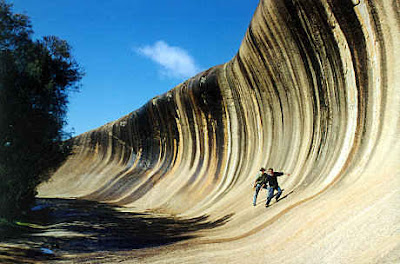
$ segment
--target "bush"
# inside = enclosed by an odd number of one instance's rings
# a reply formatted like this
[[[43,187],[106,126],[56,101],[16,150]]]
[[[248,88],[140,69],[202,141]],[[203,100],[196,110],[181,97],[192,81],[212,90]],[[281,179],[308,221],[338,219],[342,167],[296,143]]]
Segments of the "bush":
[[[37,185],[48,178],[50,172],[60,164],[68,153],[63,147],[65,119],[69,92],[78,89],[78,83],[83,74],[81,69],[70,54],[70,47],[67,42],[53,36],[45,37],[40,40],[33,40],[31,36],[33,32],[28,16],[12,13],[11,6],[0,0],[0,145],[0,218],[13,219],[18,218],[33,205]]]

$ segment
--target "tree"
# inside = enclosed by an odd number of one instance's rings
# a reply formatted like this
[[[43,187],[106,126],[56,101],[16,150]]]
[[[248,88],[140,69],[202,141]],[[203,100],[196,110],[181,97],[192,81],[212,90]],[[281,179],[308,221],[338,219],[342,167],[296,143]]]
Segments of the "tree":
[[[37,40],[32,39],[32,27],[29,18],[24,15],[12,13],[12,6],[0,0],[0,218],[14,219],[19,217],[31,207],[34,202],[37,185],[48,178],[50,172],[65,158],[67,153],[63,147],[63,140],[65,136],[63,129],[66,123],[66,115],[68,99],[68,92],[78,90],[79,82],[83,75],[82,70],[71,55],[71,49],[67,42],[56,37],[52,36]]]

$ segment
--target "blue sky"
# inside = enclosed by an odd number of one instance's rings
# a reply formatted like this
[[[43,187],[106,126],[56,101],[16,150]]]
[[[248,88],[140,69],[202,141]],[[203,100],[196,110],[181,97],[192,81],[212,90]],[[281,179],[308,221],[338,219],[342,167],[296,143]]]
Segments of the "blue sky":
[[[228,61],[236,54],[259,0],[155,0],[151,1],[141,0],[35,0],[9,0],[14,6],[14,13],[26,13],[31,19],[36,38],[48,35],[54,35],[66,40],[73,48],[72,54],[87,73],[81,82],[81,91],[70,95],[67,132],[75,131],[75,135],[88,131],[136,110],[155,96],[162,94],[199,72]]]

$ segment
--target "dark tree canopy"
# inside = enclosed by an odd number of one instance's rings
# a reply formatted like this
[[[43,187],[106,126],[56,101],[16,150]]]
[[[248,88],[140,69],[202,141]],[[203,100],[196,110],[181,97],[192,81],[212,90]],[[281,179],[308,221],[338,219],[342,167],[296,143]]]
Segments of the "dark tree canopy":
[[[31,23],[27,16],[13,13],[10,5],[0,0],[0,162],[0,218],[12,219],[18,217],[32,205],[36,192],[36,187],[41,181],[46,180],[50,172],[65,158],[66,152],[62,146],[65,135],[63,128],[65,124],[68,99],[68,92],[78,89],[78,84],[83,74],[81,69],[71,55],[71,49],[67,42],[51,35],[39,40],[33,40]]]

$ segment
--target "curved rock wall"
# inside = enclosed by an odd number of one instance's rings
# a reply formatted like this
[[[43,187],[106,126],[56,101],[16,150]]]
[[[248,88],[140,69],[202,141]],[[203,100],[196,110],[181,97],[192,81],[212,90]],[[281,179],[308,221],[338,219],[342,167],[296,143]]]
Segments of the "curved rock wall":
[[[233,263],[246,261],[298,263],[337,263],[394,262],[400,258],[399,206],[400,109],[399,76],[400,14],[398,1],[348,0],[261,0],[237,55],[228,63],[214,67],[190,79],[163,95],[156,97],[138,110],[118,120],[74,138],[74,154],[39,191],[42,197],[79,197],[134,207],[138,210],[149,209],[186,216],[208,215],[216,219],[233,213],[228,223],[204,234],[193,241],[176,245],[172,249],[157,249],[155,258],[147,257],[144,261],[173,260],[177,263],[204,262]],[[287,197],[268,209],[251,206],[253,192],[251,185],[260,166],[293,173],[290,177],[284,176],[279,179]],[[260,192],[260,200],[266,195]]]

